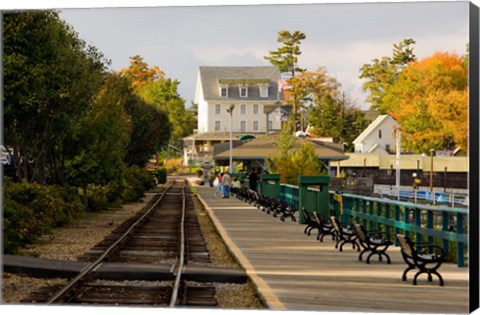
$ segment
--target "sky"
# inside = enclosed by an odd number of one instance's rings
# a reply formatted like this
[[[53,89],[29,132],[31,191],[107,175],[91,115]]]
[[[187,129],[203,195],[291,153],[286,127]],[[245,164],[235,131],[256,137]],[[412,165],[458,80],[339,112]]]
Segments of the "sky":
[[[335,3],[317,3],[311,1],[307,4],[291,1],[287,4],[257,4],[262,2],[247,1],[252,5],[221,5],[226,2],[199,1],[199,6],[185,5],[180,1],[158,7],[159,1],[138,2],[135,7],[127,7],[119,1],[112,1],[107,7],[98,1],[90,7],[76,5],[54,6],[61,12],[60,17],[76,31],[81,39],[96,47],[112,62],[111,69],[116,71],[129,66],[129,58],[139,54],[149,66],[159,66],[168,77],[180,81],[179,93],[189,107],[194,98],[198,66],[266,66],[271,65],[262,58],[282,45],[277,40],[279,30],[297,31],[307,34],[300,47],[299,66],[314,72],[318,67],[325,67],[329,75],[339,81],[345,94],[358,106],[364,109],[368,108],[362,88],[363,81],[358,78],[361,66],[383,56],[391,56],[393,45],[406,38],[413,38],[416,42],[414,52],[419,59],[429,56],[438,50],[465,54],[468,37],[468,1],[419,2]]]

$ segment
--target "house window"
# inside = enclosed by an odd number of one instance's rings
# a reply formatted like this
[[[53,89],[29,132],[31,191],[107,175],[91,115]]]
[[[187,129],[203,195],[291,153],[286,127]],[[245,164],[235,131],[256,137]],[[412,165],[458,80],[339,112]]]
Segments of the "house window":
[[[215,123],[215,131],[220,131],[221,129],[221,122],[220,120],[216,120]]]
[[[246,87],[239,87],[239,91],[240,97],[244,98],[248,97],[248,88]]]
[[[258,131],[259,129],[259,122],[255,120],[254,122],[253,120],[253,131]]]
[[[226,87],[221,87],[220,89],[220,93],[221,97],[228,97],[228,88]]]
[[[246,121],[241,121],[240,124],[240,131],[242,132],[246,131]]]
[[[259,87],[260,97],[265,98],[269,97],[268,96],[268,86],[261,86]]]
[[[253,114],[257,115],[259,110],[259,106],[258,104],[254,104],[253,107]]]
[[[274,121],[270,120],[268,122],[268,129],[271,130],[273,129],[273,122]]]
[[[379,139],[382,138],[382,131],[380,130],[378,130],[378,137]]]
[[[216,104],[215,107],[215,114],[218,115],[221,113],[221,106],[220,104]]]
[[[240,113],[243,115],[247,114],[246,113],[246,104],[241,104]]]

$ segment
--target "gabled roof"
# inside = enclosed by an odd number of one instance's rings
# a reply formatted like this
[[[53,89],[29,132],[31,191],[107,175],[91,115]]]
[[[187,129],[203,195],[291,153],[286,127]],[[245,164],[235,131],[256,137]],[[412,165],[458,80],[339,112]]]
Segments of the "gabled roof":
[[[278,68],[270,66],[250,67],[224,67],[220,66],[216,67],[200,66],[199,71],[200,84],[203,90],[203,95],[205,100],[215,100],[222,101],[229,100],[278,101],[278,82],[280,75]],[[234,89],[230,89],[228,97],[221,97],[219,91],[220,84],[227,84],[233,86],[240,84],[259,85],[268,84],[268,98],[261,98],[258,89],[250,89],[247,98],[239,98],[239,92]]]
[[[282,112],[291,113],[293,105],[283,104],[279,102],[279,103],[271,105],[265,105],[264,108],[264,113],[267,114],[271,113],[272,112],[277,108],[280,108]]]
[[[259,137],[236,147],[232,151],[232,155],[235,160],[263,160],[272,158],[277,154],[280,137],[279,133],[267,136]],[[341,144],[327,143],[319,141],[312,141],[301,138],[296,138],[296,142],[292,150],[298,149],[304,141],[309,141],[314,144],[314,149],[318,159],[323,160],[333,160],[335,161],[347,159],[349,157],[345,155]],[[218,153],[214,154],[214,160],[224,160],[229,159],[230,153],[228,149],[222,152],[216,151]]]
[[[390,119],[396,123],[396,122],[391,116],[387,115],[380,115],[353,141],[353,144],[359,144],[363,142],[370,134],[376,130],[381,124]]]

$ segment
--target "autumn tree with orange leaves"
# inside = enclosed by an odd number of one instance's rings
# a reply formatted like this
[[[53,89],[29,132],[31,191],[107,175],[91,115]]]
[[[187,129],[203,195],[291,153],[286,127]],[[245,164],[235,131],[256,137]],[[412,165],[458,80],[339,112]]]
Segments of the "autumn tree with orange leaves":
[[[467,142],[468,126],[468,61],[468,57],[446,52],[437,52],[431,56],[418,60],[414,58],[403,64],[394,77],[389,77],[389,82],[381,85],[379,89],[371,89],[372,85],[382,82],[373,80],[374,76],[367,78],[365,70],[372,70],[374,65],[366,65],[361,69],[363,77],[369,79],[364,85],[364,89],[368,90],[376,97],[368,99],[374,108],[378,109],[383,113],[391,115],[399,123],[402,133],[402,146],[405,150],[415,153],[427,153],[430,149],[443,150],[453,150],[459,148],[463,154],[467,154],[468,150]],[[388,61],[388,56],[383,58]]]
[[[127,68],[120,69],[120,73],[127,77],[131,83],[131,85],[135,90],[140,89],[145,86],[161,78],[165,78],[165,74],[159,67],[155,66],[149,68],[148,64],[144,61],[142,57],[138,55],[134,55],[136,56],[130,58],[130,66]]]
[[[119,70],[123,76],[127,77],[136,95],[148,104],[160,111],[164,112],[168,115],[169,125],[172,131],[168,135],[170,143],[175,146],[179,146],[182,142],[182,138],[192,133],[196,125],[196,118],[193,113],[185,108],[185,100],[181,98],[178,92],[179,81],[166,77],[165,73],[157,66],[150,67],[141,56],[137,55],[130,58],[130,67]]]
[[[467,153],[468,101],[468,81],[467,77],[468,71],[464,64],[461,56],[451,53],[436,53],[432,56],[409,64],[400,75],[397,81],[388,91],[384,97],[384,107],[401,126],[404,137],[403,145],[406,149],[416,153],[428,152],[431,148],[439,150],[461,148],[463,153]]]

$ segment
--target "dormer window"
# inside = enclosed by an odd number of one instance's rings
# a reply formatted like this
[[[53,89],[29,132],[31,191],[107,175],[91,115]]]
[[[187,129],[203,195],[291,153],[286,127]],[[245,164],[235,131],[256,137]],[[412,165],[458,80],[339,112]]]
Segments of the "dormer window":
[[[248,97],[248,88],[243,86],[239,87],[239,93],[240,97],[244,98]]]
[[[221,86],[220,89],[220,96],[223,97],[228,97],[228,87],[224,86]]]
[[[268,96],[268,85],[261,85],[263,86],[259,86],[259,91],[260,97],[265,98],[269,97]]]

